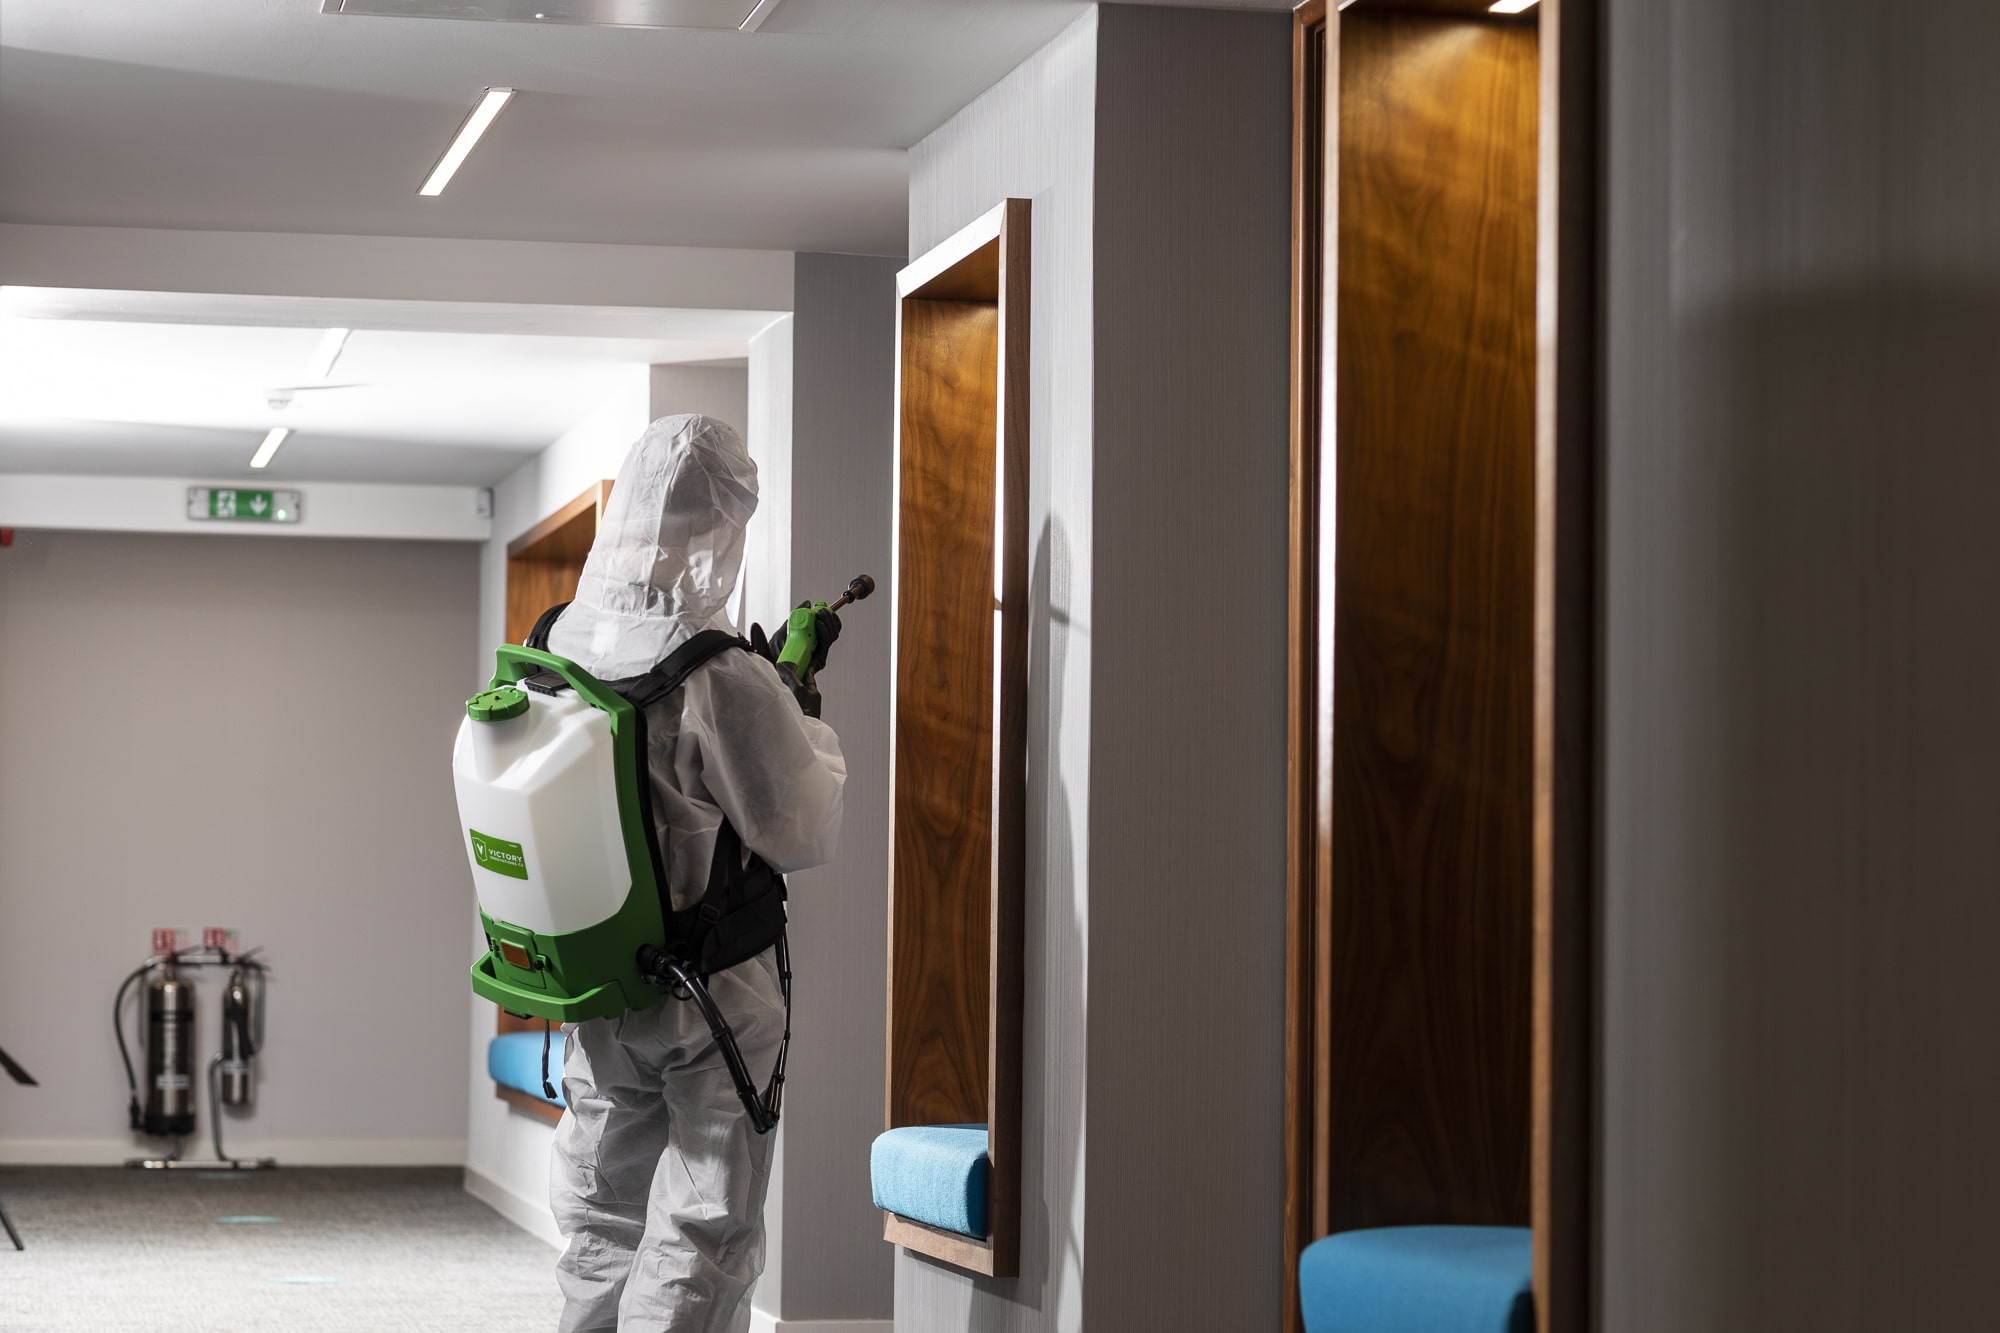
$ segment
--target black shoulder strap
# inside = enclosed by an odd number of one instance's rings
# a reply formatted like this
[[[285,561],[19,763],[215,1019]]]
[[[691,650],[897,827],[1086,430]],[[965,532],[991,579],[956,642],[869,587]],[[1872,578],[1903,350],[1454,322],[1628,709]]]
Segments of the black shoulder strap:
[[[540,615],[524,641],[523,646],[540,651],[548,651],[548,639],[556,621],[571,603],[566,601],[549,608]]]
[[[752,651],[747,640],[718,628],[699,632],[682,644],[648,672],[618,690],[641,712],[652,704],[678,690],[698,667],[725,651],[735,648]]]

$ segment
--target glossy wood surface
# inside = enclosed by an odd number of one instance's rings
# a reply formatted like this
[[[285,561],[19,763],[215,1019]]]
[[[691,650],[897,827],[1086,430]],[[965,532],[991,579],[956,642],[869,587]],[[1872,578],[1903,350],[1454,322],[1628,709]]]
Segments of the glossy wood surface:
[[[990,1239],[973,1241],[886,1214],[884,1238],[985,1275],[1012,1275],[1017,1263],[1019,1206],[1022,881],[1024,874],[1027,554],[1026,547],[1029,257],[1028,204],[1011,199],[905,271],[900,289],[895,673],[886,1108],[887,1126],[983,1122],[988,1128]]]
[[[887,1109],[891,1126],[985,1122],[989,1023],[990,892],[992,875],[994,578],[993,565],[999,316],[996,303],[908,300],[902,306],[902,445],[899,461],[898,657],[895,681],[891,1034]]]
[[[1533,1222],[1540,1333],[1586,1333],[1592,1320],[1596,1241],[1593,1201],[1596,969],[1596,787],[1598,390],[1599,50],[1600,0],[1544,0],[1541,9],[1540,273],[1536,523],[1534,886],[1535,901]]]
[[[1314,1181],[1318,1064],[1313,1055],[1322,1024],[1314,1004],[1317,852],[1328,830],[1321,808],[1317,741],[1332,700],[1318,688],[1321,541],[1318,516],[1326,343],[1324,331],[1329,174],[1326,170],[1330,30],[1324,0],[1311,0],[1295,11],[1293,50],[1291,367],[1287,694],[1287,903],[1283,1262],[1284,1266],[1283,1329],[1295,1333],[1302,1327],[1297,1271],[1300,1252],[1314,1239]]]
[[[1533,451],[1537,79],[1533,27],[1358,11],[1341,15],[1339,45],[1335,568],[1331,866],[1321,905],[1327,1072],[1326,1155],[1320,1167],[1327,1229],[1422,1223],[1527,1224],[1530,1212]]]
[[[495,1094],[497,1098],[507,1103],[515,1110],[553,1124],[559,1122],[563,1114],[562,1108],[508,1086],[495,1084]],[[551,1079],[560,1084],[561,1070],[552,1065],[550,1072]]]

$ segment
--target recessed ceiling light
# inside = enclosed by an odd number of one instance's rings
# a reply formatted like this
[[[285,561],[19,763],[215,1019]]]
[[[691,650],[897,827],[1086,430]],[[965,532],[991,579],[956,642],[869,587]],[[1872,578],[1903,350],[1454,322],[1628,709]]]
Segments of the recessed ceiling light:
[[[261,469],[267,466],[290,433],[289,427],[274,427],[268,433],[250,461],[249,466],[254,469]]]
[[[329,328],[322,336],[309,363],[307,374],[309,379],[323,380],[329,377],[334,366],[344,350],[344,345],[350,334],[350,330],[343,328]]]
[[[1523,12],[1537,4],[1539,0],[1497,0],[1490,7],[1490,12],[1497,14],[1517,14]]]
[[[514,89],[488,87],[471,109],[451,143],[440,158],[419,190],[421,196],[439,196],[473,148],[514,94]]]
[[[738,26],[740,31],[753,32],[759,29],[778,6],[781,0],[758,0],[755,5]]]

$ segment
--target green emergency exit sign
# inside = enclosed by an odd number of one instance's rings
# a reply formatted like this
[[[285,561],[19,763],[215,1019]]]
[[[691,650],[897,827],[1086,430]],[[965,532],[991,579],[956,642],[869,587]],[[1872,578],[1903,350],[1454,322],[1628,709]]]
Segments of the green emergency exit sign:
[[[251,522],[296,523],[302,519],[302,493],[295,490],[260,490],[219,487],[190,487],[188,493],[188,515],[189,519]]]

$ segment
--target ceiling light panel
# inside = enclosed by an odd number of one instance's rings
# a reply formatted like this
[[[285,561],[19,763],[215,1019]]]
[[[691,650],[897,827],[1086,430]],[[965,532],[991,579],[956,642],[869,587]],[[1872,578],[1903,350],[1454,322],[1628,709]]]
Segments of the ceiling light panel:
[[[347,328],[330,328],[325,331],[316,347],[307,369],[307,378],[314,380],[323,380],[329,377],[344,348],[351,331]]]
[[[351,16],[450,19],[572,25],[733,30],[743,26],[759,5],[757,0],[322,0],[321,13]],[[775,8],[775,0],[761,8]]]
[[[262,469],[268,466],[280,447],[290,434],[290,429],[283,427],[275,427],[269,431],[250,461],[249,466],[254,469]]]
[[[488,88],[484,91],[463,122],[452,140],[418,191],[420,196],[433,197],[441,194],[457,171],[513,95],[512,88]]]

